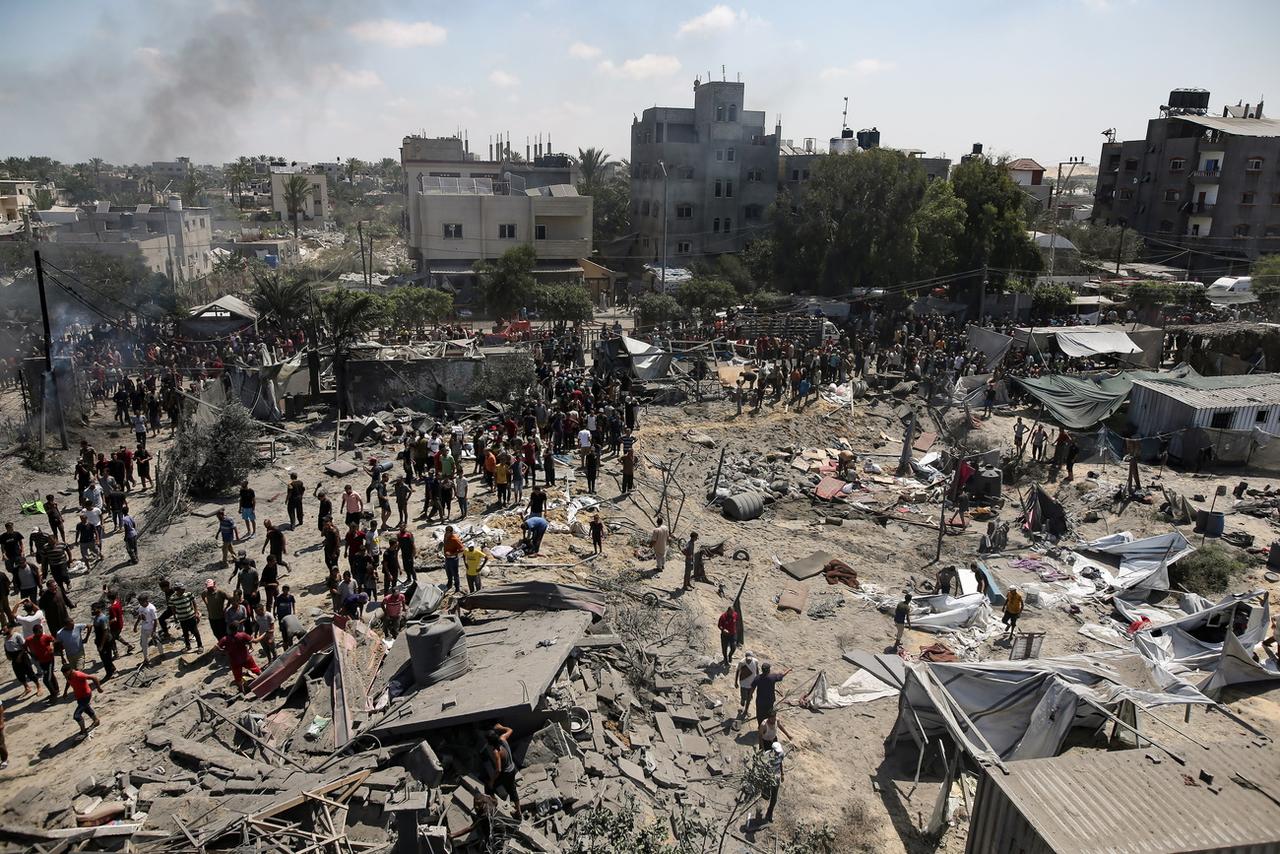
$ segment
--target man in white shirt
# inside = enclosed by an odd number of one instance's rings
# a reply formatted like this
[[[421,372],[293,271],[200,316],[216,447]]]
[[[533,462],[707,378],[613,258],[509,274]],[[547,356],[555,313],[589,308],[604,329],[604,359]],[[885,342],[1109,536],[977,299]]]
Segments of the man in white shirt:
[[[144,657],[144,665],[149,665],[151,661],[149,654],[150,645],[153,641],[159,652],[157,659],[164,654],[163,644],[155,635],[155,631],[158,620],[158,615],[155,605],[150,602],[148,594],[141,594],[138,599],[139,605],[136,611],[135,629],[139,630],[141,651]]]
[[[654,551],[656,562],[656,569],[660,574],[665,568],[665,558],[670,536],[670,531],[663,523],[662,517],[658,516],[655,520],[655,526],[651,533],[649,544]]]

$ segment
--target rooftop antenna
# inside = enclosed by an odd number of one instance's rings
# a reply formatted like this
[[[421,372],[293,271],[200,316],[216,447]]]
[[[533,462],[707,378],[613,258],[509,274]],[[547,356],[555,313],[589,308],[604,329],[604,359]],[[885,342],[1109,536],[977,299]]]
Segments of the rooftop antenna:
[[[723,63],[722,66],[722,82],[725,82],[727,78],[726,75],[726,67]]]
[[[844,109],[842,113],[842,131],[848,128],[847,121],[848,96],[844,96]]]

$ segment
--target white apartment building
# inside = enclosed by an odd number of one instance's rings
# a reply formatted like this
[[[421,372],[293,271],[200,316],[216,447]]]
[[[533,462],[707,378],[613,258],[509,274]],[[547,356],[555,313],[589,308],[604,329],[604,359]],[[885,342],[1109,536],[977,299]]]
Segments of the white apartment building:
[[[307,198],[300,217],[300,223],[309,221],[322,223],[332,218],[332,210],[329,197],[327,176],[322,173],[304,172],[299,169],[274,167],[271,171],[271,205],[282,221],[291,222],[292,217],[285,200],[284,185],[293,174],[303,174],[311,185],[311,192]]]

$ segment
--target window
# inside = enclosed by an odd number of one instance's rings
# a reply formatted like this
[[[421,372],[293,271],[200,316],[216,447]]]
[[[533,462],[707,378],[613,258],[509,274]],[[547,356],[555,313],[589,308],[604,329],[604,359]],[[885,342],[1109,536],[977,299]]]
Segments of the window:
[[[691,243],[687,241],[677,241],[677,254],[689,254],[691,251]]]
[[[758,168],[748,170],[747,175],[747,182],[759,182],[763,181],[763,170]]]
[[[1251,191],[1241,193],[1241,205],[1251,205],[1255,204],[1255,200],[1256,194]]]
[[[1268,410],[1264,410],[1260,409],[1257,413],[1255,419],[1257,423],[1261,423],[1265,422],[1270,414]]]
[[[676,204],[675,211],[677,219],[692,219],[693,211],[692,205],[686,203]]]
[[[1174,229],[1174,222],[1167,220],[1162,220],[1159,225],[1158,230],[1161,233],[1172,233]]]
[[[713,218],[713,227],[712,229],[713,233],[720,233],[720,218]]]
[[[1169,167],[1170,171],[1181,171],[1185,168],[1186,162],[1184,158],[1173,158],[1170,160]]]
[[[1247,160],[1246,171],[1251,172],[1258,172],[1262,170],[1263,166],[1263,158],[1259,157],[1252,157]]]
[[[535,240],[543,240],[547,239],[547,226],[544,224],[538,224],[534,226],[535,234]]]
[[[694,177],[694,168],[690,166],[688,167],[682,167],[679,171],[680,177],[687,180],[692,180]]]
[[[726,198],[732,198],[734,194],[733,191],[733,181],[728,179],[725,183],[725,194],[724,194]]]
[[[1109,156],[1108,161],[1108,165],[1107,167],[1109,171],[1118,171],[1120,167],[1121,157],[1119,154],[1114,154]]]
[[[498,230],[499,232],[499,239],[516,239],[517,233],[516,228],[516,224],[499,224]]]
[[[722,181],[718,179],[714,181],[714,197],[718,198],[722,197]]]
[[[1131,200],[1133,196],[1133,191],[1129,188],[1119,189],[1117,195],[1120,200]]]
[[[718,122],[724,121],[725,117],[725,109],[724,105],[717,105],[716,110],[716,116],[715,120]]]
[[[642,216],[648,216],[650,213],[650,202],[647,200],[645,200],[640,203],[640,212]]]
[[[761,219],[763,211],[762,206],[757,204],[753,204],[745,206],[744,213],[745,219],[749,221],[757,221]]]
[[[1235,237],[1247,237],[1250,233],[1250,225],[1243,223],[1235,225],[1233,233]]]
[[[646,248],[650,247],[650,239],[646,236],[642,238],[642,246]]]
[[[804,169],[801,174],[801,180],[808,180],[810,176],[810,170]]]
[[[1271,224],[1266,226],[1265,231],[1265,237],[1280,237],[1280,224]]]
[[[728,162],[734,162],[736,159],[736,150],[732,148],[728,148],[726,154],[726,158]]]
[[[718,149],[715,152],[715,157],[716,161],[724,161],[724,150]]]
[[[463,235],[463,227],[461,223],[443,223],[443,239],[462,239]]]
[[[728,234],[732,232],[732,218],[724,218],[724,233]]]
[[[1166,189],[1164,192],[1164,202],[1177,202],[1180,198],[1180,191],[1173,189]]]
[[[1138,160],[1135,158],[1127,158],[1124,163],[1124,171],[1136,171],[1138,168]]]
[[[800,177],[800,171],[797,169],[793,169],[791,175],[791,181],[799,181]]]
[[[1234,413],[1229,411],[1212,414],[1210,426],[1213,429],[1230,429]]]
[[[657,124],[655,127],[655,142],[660,143],[664,142],[664,132],[665,124]]]
[[[728,108],[728,122],[735,122],[737,119],[737,108],[735,104],[730,104]]]

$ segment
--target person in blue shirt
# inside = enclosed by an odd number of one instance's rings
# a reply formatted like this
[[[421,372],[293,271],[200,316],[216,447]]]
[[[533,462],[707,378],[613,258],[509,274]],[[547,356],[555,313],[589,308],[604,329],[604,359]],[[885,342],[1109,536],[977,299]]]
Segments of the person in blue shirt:
[[[540,546],[548,526],[547,520],[540,516],[530,516],[522,522],[523,540],[526,547],[526,554],[537,554],[540,550]]]
[[[238,535],[238,529],[236,524],[232,519],[227,517],[225,511],[220,509],[216,512],[217,524],[217,530],[216,535],[221,543],[222,555],[222,567],[229,566],[234,555],[234,545]]]

